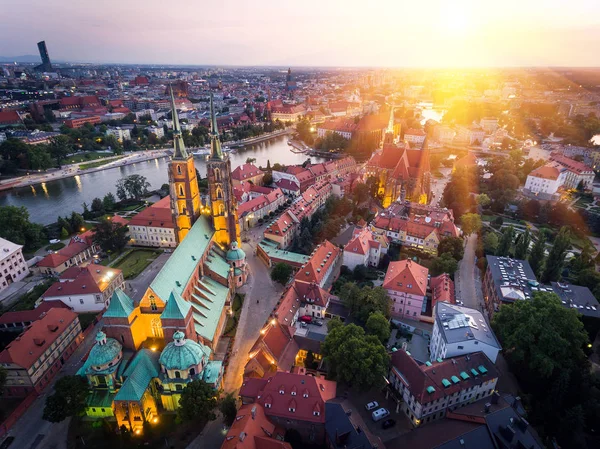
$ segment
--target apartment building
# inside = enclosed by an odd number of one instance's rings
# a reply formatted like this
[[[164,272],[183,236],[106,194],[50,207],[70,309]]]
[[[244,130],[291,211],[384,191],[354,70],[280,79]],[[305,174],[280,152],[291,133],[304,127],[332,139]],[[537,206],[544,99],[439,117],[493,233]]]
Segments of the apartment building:
[[[23,246],[11,242],[0,237],[0,292],[1,292],[14,282],[20,281],[29,274],[29,269],[23,255],[22,250]]]

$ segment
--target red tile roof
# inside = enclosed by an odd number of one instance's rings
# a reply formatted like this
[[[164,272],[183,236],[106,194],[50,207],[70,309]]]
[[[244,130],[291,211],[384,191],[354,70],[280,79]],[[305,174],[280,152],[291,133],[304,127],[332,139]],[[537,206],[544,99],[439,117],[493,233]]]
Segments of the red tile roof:
[[[339,248],[327,240],[326,240],[314,250],[309,260],[304,266],[300,268],[295,277],[295,280],[310,282],[313,282],[319,284],[323,281],[326,273],[335,262],[341,251]]]
[[[560,171],[557,167],[549,165],[545,165],[540,167],[539,167],[532,171],[528,176],[544,179],[553,180],[557,180],[560,175]]]
[[[273,416],[288,419],[318,423],[325,423],[325,402],[336,397],[336,383],[325,379],[311,376],[284,372],[277,372],[265,382],[264,386],[256,397],[256,402],[263,406],[266,417]],[[240,391],[240,396],[249,396],[243,385]]]
[[[371,248],[379,248],[380,243],[375,240],[371,231],[367,228],[357,230],[359,231],[355,233],[352,239],[348,242],[344,248],[344,252],[348,252],[363,255],[367,254]]]
[[[561,165],[573,172],[579,174],[594,174],[594,169],[581,162],[577,161],[560,154],[552,154],[549,160],[557,162]]]
[[[297,184],[292,181],[283,178],[274,183],[279,187],[284,190],[296,192],[300,190],[300,188]]]
[[[49,309],[45,316],[38,320],[33,322],[31,326],[23,333],[8,345],[0,354],[0,363],[13,363],[25,369],[29,369],[52,344],[59,338],[72,322],[78,319],[77,314],[67,309],[57,307]]]
[[[257,403],[244,405],[238,410],[236,418],[231,426],[223,443],[220,449],[292,449],[288,443],[275,439],[277,430],[275,425],[268,420],[261,405]]]
[[[80,294],[86,294],[99,293],[103,292],[118,275],[121,274],[121,270],[106,267],[96,264],[91,264],[84,267],[74,266],[67,269],[60,276],[59,281],[50,286],[42,296],[44,298],[59,297]]]
[[[444,301],[452,304],[456,304],[454,283],[450,277],[448,273],[444,273],[439,276],[431,278],[430,283],[430,289],[432,293],[432,311],[435,306],[437,302]]]
[[[389,264],[383,284],[383,288],[421,296],[426,296],[428,276],[428,269],[408,259],[409,260],[394,261]]]
[[[251,178],[264,174],[265,173],[253,164],[242,164],[234,169],[231,174],[232,179],[240,181],[244,181]]]
[[[76,241],[72,239],[70,243],[65,247],[61,249],[55,253],[45,256],[37,265],[41,267],[46,267],[55,268],[67,261],[71,258],[79,254],[88,249],[91,246],[87,243]]]
[[[35,321],[45,314],[49,310],[56,307],[70,309],[69,307],[61,301],[52,301],[50,302],[42,302],[37,308],[30,310],[10,312],[6,312],[0,316],[0,324],[7,324],[29,322]]]
[[[21,119],[19,115],[16,111],[12,110],[7,110],[5,111],[0,111],[0,124],[16,124],[21,122]]]
[[[174,228],[175,226],[173,220],[170,204],[170,196],[167,196],[135,215],[128,223],[129,226],[148,226],[164,228]]]

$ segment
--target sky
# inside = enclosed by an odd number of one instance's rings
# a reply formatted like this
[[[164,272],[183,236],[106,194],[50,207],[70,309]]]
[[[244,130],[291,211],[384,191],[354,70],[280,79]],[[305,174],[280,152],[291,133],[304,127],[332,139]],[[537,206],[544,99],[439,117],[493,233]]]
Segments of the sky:
[[[36,42],[46,40],[51,58],[64,61],[165,64],[226,65],[431,67],[548,66],[600,66],[600,0],[317,0],[22,0],[0,0],[0,56],[16,56],[37,53]]]

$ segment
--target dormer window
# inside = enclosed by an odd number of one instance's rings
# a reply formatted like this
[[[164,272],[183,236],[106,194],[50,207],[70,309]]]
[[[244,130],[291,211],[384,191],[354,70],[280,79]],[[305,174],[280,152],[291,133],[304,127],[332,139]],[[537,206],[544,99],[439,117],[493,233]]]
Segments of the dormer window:
[[[313,414],[315,416],[320,416],[320,412],[316,411],[314,411]]]
[[[304,398],[308,398],[309,397],[308,393],[304,393],[303,396]]]
[[[284,394],[284,390],[282,389],[280,389],[279,392],[279,394],[283,395]]]
[[[265,408],[271,408],[271,405],[273,404],[269,403],[265,403]]]
[[[291,407],[289,409],[290,412],[294,413],[296,409]]]

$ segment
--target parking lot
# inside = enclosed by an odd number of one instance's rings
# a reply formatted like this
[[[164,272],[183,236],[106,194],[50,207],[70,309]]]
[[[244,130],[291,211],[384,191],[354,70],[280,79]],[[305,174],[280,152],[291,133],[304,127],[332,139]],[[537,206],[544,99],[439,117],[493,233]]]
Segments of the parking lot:
[[[386,400],[384,391],[373,389],[367,392],[359,392],[354,389],[350,389],[346,391],[338,391],[338,395],[343,397],[343,405],[346,410],[352,410],[353,415],[359,414],[366,427],[369,434],[379,437],[384,443],[398,436],[411,431],[413,427],[409,420],[403,412],[396,413],[396,401],[390,397]],[[377,408],[383,407],[389,410],[390,416],[375,423],[372,418],[372,411],[365,410],[365,405],[372,401],[377,401],[379,405]],[[396,420],[396,425],[388,429],[382,429],[382,422],[389,418]]]

